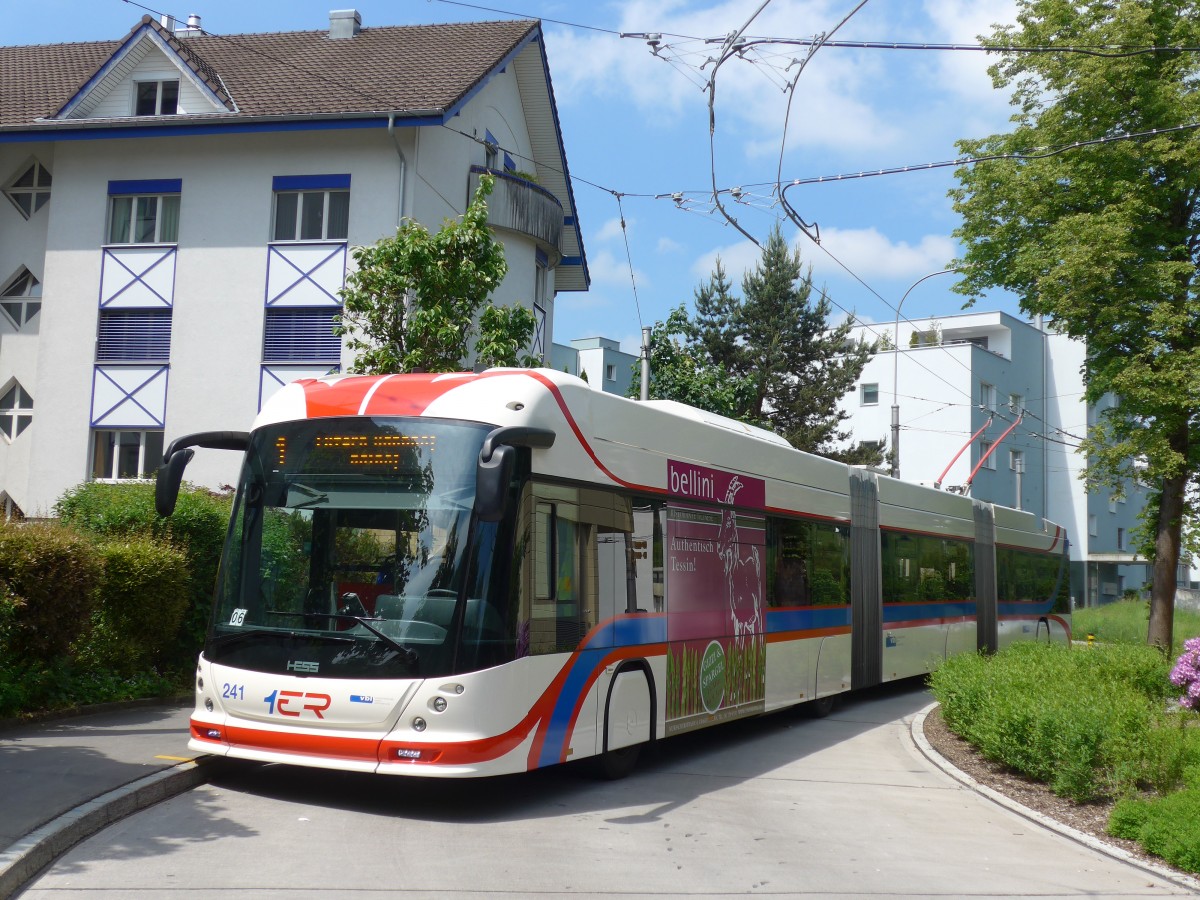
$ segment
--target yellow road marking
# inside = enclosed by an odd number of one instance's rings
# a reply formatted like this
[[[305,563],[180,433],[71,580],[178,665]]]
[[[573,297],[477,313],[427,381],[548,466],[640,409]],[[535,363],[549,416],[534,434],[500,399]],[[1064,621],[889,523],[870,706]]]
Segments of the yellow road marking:
[[[166,755],[157,755],[153,758],[157,759],[173,761],[186,762],[194,761],[195,757],[182,757]]]

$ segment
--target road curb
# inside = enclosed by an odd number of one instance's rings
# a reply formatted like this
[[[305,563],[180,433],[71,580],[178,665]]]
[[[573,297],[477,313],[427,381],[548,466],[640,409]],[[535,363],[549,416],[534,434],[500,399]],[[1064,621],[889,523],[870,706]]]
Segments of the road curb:
[[[1200,880],[1135,856],[1120,848],[1098,839],[1092,835],[1075,829],[1021,804],[980,782],[954,766],[931,745],[924,735],[924,723],[928,714],[940,704],[932,703],[917,713],[910,726],[911,737],[923,755],[940,770],[968,788],[1024,818],[1093,850],[1127,863],[1148,873],[1200,894]]]
[[[0,853],[0,900],[7,900],[20,890],[39,873],[77,844],[123,818],[205,783],[219,773],[226,761],[218,758],[202,758],[161,770],[97,797],[66,812],[22,838]]]

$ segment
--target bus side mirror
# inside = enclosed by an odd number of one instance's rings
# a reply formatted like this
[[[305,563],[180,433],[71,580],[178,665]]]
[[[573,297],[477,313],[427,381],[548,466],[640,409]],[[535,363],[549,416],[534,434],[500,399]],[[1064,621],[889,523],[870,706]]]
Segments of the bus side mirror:
[[[485,438],[478,458],[476,492],[474,508],[481,521],[494,522],[501,520],[506,510],[509,487],[516,461],[517,447],[546,448],[553,446],[556,436],[553,430],[528,426],[504,426],[492,430]]]
[[[222,431],[190,434],[173,440],[165,450],[163,462],[158,469],[156,478],[155,505],[158,516],[167,517],[173,513],[177,502],[184,470],[193,457],[195,452],[191,447],[245,451],[249,445],[249,433]]]
[[[195,454],[193,449],[188,448],[172,452],[157,469],[155,496],[155,504],[158,515],[162,517],[169,517],[174,511],[178,498],[184,470]]]
[[[515,447],[508,445],[500,445],[495,447],[487,461],[481,456],[477,465],[477,477],[475,503],[475,510],[480,520],[487,522],[497,522],[503,518],[507,504],[508,492],[517,452]]]

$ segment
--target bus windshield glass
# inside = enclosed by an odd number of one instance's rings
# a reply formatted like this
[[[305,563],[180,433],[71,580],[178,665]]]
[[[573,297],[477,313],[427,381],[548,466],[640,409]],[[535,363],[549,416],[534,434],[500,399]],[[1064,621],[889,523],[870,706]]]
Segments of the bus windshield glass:
[[[474,542],[470,533],[478,453],[489,427],[470,423],[391,418],[327,418],[271,425],[254,432],[244,465],[224,555],[206,654],[210,661],[265,672],[356,678],[426,677],[451,671],[462,618],[459,602],[484,605],[494,526],[483,527]]]

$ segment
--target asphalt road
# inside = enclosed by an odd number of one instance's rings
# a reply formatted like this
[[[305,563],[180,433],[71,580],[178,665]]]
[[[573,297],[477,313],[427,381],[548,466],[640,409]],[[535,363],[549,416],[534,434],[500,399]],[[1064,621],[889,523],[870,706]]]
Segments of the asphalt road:
[[[837,897],[1160,897],[1191,894],[1186,888],[1040,827],[960,785],[928,762],[912,743],[908,723],[931,700],[922,689],[912,686],[882,689],[848,703],[821,721],[783,713],[670,740],[623,782],[598,782],[577,765],[494,780],[448,782],[363,776],[292,767],[239,766],[208,784],[117,823],[69,852],[20,895],[29,900],[70,897],[210,898],[549,897],[595,898],[744,896]]]

